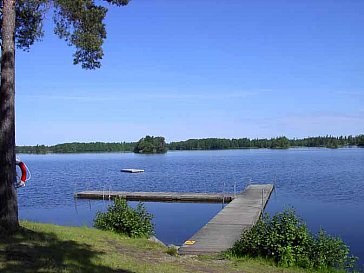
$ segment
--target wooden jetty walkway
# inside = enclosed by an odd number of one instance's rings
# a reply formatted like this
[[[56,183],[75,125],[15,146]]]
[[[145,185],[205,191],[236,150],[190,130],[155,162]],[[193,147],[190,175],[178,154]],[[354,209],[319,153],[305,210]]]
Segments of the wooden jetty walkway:
[[[232,247],[235,242],[239,239],[243,231],[252,227],[259,219],[267,203],[274,188],[273,184],[251,184],[241,193],[236,195],[228,194],[185,193],[169,192],[131,192],[109,191],[86,191],[75,193],[75,198],[86,199],[112,199],[116,197],[123,197],[131,201],[177,202],[189,202],[220,203],[225,202],[229,204],[223,209],[193,236],[180,247],[179,254],[201,254],[218,253]]]
[[[195,193],[189,193],[167,192],[131,192],[109,191],[84,191],[76,193],[73,197],[83,199],[112,199],[116,197],[122,197],[130,201],[141,201],[164,202],[186,202],[215,203],[230,202],[234,199],[234,195],[230,194],[217,194]]]
[[[179,254],[205,254],[218,253],[232,247],[235,242],[239,239],[243,231],[252,227],[259,219],[265,207],[274,188],[273,184],[253,184],[255,185],[250,185],[222,210],[209,222],[179,248]]]

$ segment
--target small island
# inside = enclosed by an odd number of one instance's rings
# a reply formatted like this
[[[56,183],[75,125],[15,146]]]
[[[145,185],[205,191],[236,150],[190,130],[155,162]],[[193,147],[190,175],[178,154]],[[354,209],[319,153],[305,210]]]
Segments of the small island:
[[[134,149],[134,153],[152,154],[159,153],[166,153],[167,151],[166,145],[164,137],[156,137],[147,135],[146,137],[140,139],[137,143]]]

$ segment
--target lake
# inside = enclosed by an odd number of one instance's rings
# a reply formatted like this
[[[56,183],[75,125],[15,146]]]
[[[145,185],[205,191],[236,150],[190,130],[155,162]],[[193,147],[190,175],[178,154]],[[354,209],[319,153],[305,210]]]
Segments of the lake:
[[[339,236],[350,246],[353,254],[360,257],[362,264],[364,259],[364,149],[354,148],[342,149],[301,148],[297,149],[279,150],[259,149],[208,151],[174,151],[159,155],[142,155],[130,153],[72,154],[19,155],[31,171],[32,177],[25,187],[18,190],[20,219],[74,226],[86,225],[90,227],[97,211],[105,211],[110,201],[73,200],[74,192],[86,190],[154,191],[183,192],[233,192],[236,184],[237,191],[241,191],[250,183],[274,183],[276,188],[265,210],[271,214],[289,207],[294,207],[299,215],[305,220],[312,231],[317,232],[321,227],[331,234]],[[167,244],[180,245],[204,225],[222,208],[222,204],[151,203],[145,203],[148,211],[155,215],[154,220],[157,237]],[[133,174],[119,172],[123,168],[145,169],[145,173]],[[137,202],[130,202],[134,207]]]

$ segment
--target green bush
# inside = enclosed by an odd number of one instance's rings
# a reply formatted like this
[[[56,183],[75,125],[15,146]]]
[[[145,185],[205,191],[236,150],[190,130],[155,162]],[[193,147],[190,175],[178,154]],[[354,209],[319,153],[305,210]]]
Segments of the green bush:
[[[288,209],[271,217],[266,213],[253,228],[244,232],[240,240],[229,250],[227,254],[237,257],[247,256],[256,257],[263,257],[274,260],[279,266],[288,267],[296,266],[305,268],[330,270],[333,269],[345,270],[354,266],[356,258],[349,255],[349,247],[339,238],[333,237],[320,230],[316,236],[310,233],[306,225],[295,213],[294,209]]]
[[[166,153],[167,149],[164,137],[159,137],[149,136],[147,135],[146,137],[142,138],[137,142],[135,147],[134,148],[134,153],[142,153],[146,154],[161,153]]]
[[[166,251],[167,254],[171,256],[178,256],[178,252],[177,248],[173,247],[168,247]]]
[[[107,212],[98,212],[94,220],[94,226],[99,229],[104,230],[108,230],[127,235],[131,237],[150,237],[154,232],[154,227],[152,221],[153,216],[147,212],[143,204],[139,203],[135,209],[132,208],[128,205],[126,200],[122,198],[116,198],[113,205],[109,206]]]

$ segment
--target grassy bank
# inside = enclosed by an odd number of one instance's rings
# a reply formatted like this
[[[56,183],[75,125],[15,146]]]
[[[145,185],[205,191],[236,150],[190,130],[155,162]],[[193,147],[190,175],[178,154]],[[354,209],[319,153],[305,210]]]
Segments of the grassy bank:
[[[167,248],[156,243],[143,239],[132,239],[108,232],[82,227],[66,227],[28,222],[21,222],[22,231],[12,236],[0,236],[0,272],[6,273],[11,272],[57,272],[68,273],[87,272],[104,273],[159,272],[212,272],[234,272],[257,273],[263,272],[270,273],[283,272],[287,273],[300,272],[310,272],[297,269],[286,269],[278,268],[263,261],[247,259],[239,260],[225,260],[218,257],[208,256],[197,257],[187,256],[172,256],[167,254]]]

